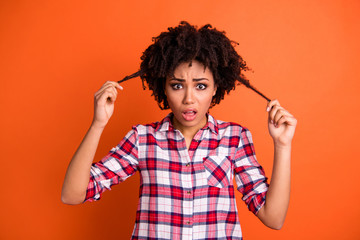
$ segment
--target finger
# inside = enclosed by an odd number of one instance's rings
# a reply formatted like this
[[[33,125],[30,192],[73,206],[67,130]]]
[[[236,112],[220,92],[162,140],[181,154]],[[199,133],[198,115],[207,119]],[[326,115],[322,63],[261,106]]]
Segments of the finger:
[[[105,90],[104,94],[106,94],[108,96],[107,99],[112,101],[112,102],[116,100],[118,92],[117,94],[117,92],[115,88],[116,87],[110,86]]]
[[[114,103],[116,100],[117,96],[111,93],[110,93],[108,97],[107,96],[107,101],[111,101],[109,102]]]
[[[277,123],[277,126],[280,126],[282,124],[286,124],[292,126],[296,126],[297,122],[296,118],[295,118],[292,116],[285,115],[281,117]]]
[[[117,89],[122,90],[123,90],[123,87],[121,86],[116,82],[109,82],[108,88],[107,89],[111,88],[111,89],[116,96],[117,96],[118,92],[117,93]]]
[[[103,91],[109,87],[111,86],[112,87],[117,88],[121,90],[123,89],[122,86],[120,86],[117,82],[111,81],[106,81],[101,87],[98,91],[98,92],[102,92]]]
[[[105,91],[104,94],[102,94],[99,98],[99,100],[98,100],[100,104],[104,104],[108,101],[112,103],[115,102],[116,98],[117,98],[116,94],[115,94],[111,91]]]
[[[117,92],[115,95],[112,91],[107,98],[107,101],[109,101],[113,103],[114,103],[117,97]]]
[[[273,120],[273,121],[276,126],[279,120],[283,115],[282,109],[278,109],[275,114],[272,120]]]
[[[109,87],[105,89],[100,92],[97,92],[95,96],[96,101],[100,103],[100,104],[104,104],[106,99],[110,101],[113,102],[115,101],[117,97],[117,93],[116,89],[113,88],[115,87],[110,86]]]
[[[289,113],[284,109],[280,107],[279,107],[276,113],[275,113],[273,121],[276,123],[277,123],[282,116],[291,116],[291,114]]]
[[[114,94],[115,94],[116,97],[118,95],[118,93],[116,89],[117,88],[113,86],[110,88],[108,89]]]
[[[106,83],[104,83],[101,87],[95,94],[95,96],[101,96],[107,88],[108,88],[109,84],[107,81]]]
[[[102,91],[110,85],[111,85],[111,81],[106,81],[100,88],[98,91]]]
[[[278,100],[277,99],[273,99],[275,100],[270,100],[272,101],[268,102],[267,107],[267,112],[268,112],[275,106],[280,106],[280,104]]]
[[[114,85],[110,83],[108,84],[105,85],[107,86],[103,86],[98,92],[97,91],[95,95],[99,95],[100,96],[106,92],[110,91],[114,94],[116,95],[118,94]]]
[[[115,84],[116,88],[118,88],[119,90],[123,90],[123,88],[119,83],[115,82],[116,86]]]
[[[275,119],[275,116],[279,110],[282,110],[283,108],[277,105],[274,105],[271,109],[269,113],[269,121],[272,123],[274,123]]]
[[[109,84],[112,85],[116,90],[116,88],[120,90],[123,90],[123,88],[119,83],[114,81],[110,81]]]
[[[276,114],[273,121],[274,122],[274,126],[277,127],[278,127],[282,124],[284,119],[288,117],[290,117],[290,115],[287,115],[286,111],[282,109],[280,109]]]
[[[118,83],[114,81],[108,81],[106,85],[109,86],[111,86],[115,88],[116,90],[116,88],[120,90],[123,90],[123,87]]]

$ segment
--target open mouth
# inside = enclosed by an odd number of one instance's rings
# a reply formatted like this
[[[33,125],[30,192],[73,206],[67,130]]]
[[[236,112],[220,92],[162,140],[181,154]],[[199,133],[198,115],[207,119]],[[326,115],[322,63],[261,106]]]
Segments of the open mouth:
[[[187,110],[183,112],[182,113],[183,118],[187,121],[191,121],[195,119],[196,117],[197,112],[194,110]]]

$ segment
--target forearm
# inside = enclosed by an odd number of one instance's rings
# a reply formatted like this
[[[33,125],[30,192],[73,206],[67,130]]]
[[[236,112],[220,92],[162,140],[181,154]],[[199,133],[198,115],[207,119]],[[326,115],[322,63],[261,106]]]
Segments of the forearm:
[[[96,127],[93,125],[91,125],[83,140],[72,158],[67,170],[64,181],[63,185],[61,198],[64,203],[69,204],[78,204],[83,202],[85,198],[86,194],[86,190],[89,182],[91,166],[95,155],[102,132],[103,128]]]
[[[274,162],[272,175],[271,180],[268,191],[266,195],[266,199],[265,204],[262,209],[259,210],[258,216],[264,224],[271,228],[280,229],[284,223],[289,203],[290,198],[290,194],[291,158],[291,145],[287,146],[278,146],[274,143]]]

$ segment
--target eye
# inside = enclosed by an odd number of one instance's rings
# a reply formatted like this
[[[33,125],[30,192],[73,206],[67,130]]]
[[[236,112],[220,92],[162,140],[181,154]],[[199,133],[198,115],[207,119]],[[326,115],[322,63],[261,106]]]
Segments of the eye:
[[[172,89],[177,90],[178,90],[182,88],[182,85],[178,83],[173,83],[175,84],[171,84]]]
[[[208,85],[204,84],[201,83],[197,85],[197,89],[202,90],[204,90],[208,87],[206,86]]]

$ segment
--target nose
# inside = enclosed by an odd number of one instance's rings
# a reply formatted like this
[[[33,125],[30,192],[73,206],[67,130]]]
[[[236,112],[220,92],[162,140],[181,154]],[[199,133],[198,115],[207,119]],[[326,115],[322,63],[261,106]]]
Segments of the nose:
[[[191,88],[187,88],[185,92],[183,100],[183,104],[188,105],[193,104],[194,102],[194,93],[192,89]]]

